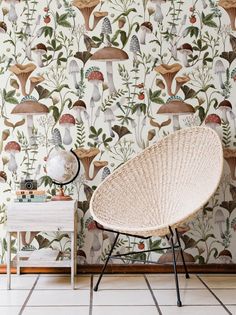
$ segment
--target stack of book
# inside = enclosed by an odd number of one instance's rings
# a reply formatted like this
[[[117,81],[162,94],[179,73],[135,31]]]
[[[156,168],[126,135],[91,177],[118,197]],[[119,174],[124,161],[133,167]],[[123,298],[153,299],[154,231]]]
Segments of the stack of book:
[[[26,202],[24,203],[31,202],[45,202],[47,198],[46,192],[42,190],[20,190],[16,191],[16,198],[13,200],[16,202]]]

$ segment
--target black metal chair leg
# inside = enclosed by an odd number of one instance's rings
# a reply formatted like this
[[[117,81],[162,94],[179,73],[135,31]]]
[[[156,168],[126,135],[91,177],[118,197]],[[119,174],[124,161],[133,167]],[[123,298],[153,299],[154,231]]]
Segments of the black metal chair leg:
[[[178,232],[177,227],[175,230],[178,243],[180,250],[180,252],[184,268],[185,272],[185,276],[187,280],[188,279],[190,278],[187,268],[185,261],[183,252],[180,241]]]
[[[119,234],[118,232],[113,243],[110,251],[105,262],[99,277],[97,282],[94,288],[94,291],[97,291],[98,289],[98,287],[102,278],[107,265],[113,251],[119,236]]]
[[[170,238],[171,243],[171,247],[173,256],[173,265],[175,277],[176,288],[177,300],[177,306],[180,307],[182,306],[182,303],[180,299],[179,285],[178,278],[176,262],[175,250],[174,246],[173,237],[172,235]]]

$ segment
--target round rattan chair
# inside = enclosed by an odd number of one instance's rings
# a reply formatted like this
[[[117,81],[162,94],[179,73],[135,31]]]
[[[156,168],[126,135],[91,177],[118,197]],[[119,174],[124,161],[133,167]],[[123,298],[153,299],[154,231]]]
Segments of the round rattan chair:
[[[177,227],[187,221],[192,220],[197,213],[215,192],[219,184],[223,167],[223,153],[220,138],[212,129],[204,127],[194,127],[178,131],[162,139],[139,154],[121,166],[103,181],[94,193],[91,201],[90,210],[95,221],[107,229],[117,232],[116,242],[120,233],[144,237],[173,235],[173,229],[177,232]],[[176,270],[174,237],[171,237],[170,242],[173,246],[174,269]],[[109,254],[100,278],[95,288],[96,291],[115,244],[114,245]],[[178,291],[178,279],[175,271],[176,277],[176,286]],[[182,306],[178,295],[177,305]],[[181,248],[179,240],[178,233],[177,234],[179,248]],[[186,266],[183,259],[184,266],[188,277]]]

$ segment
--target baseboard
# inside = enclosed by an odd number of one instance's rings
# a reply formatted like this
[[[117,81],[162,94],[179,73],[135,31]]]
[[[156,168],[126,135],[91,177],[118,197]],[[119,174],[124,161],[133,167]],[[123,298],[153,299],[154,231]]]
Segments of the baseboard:
[[[112,265],[108,265],[106,273],[172,273],[173,269],[172,265],[168,264],[164,265],[146,265],[142,264],[126,265],[114,264]],[[236,273],[236,264],[207,264],[203,265],[197,264],[188,264],[188,269],[189,273],[232,273]],[[67,268],[32,268],[29,267],[25,268],[21,268],[21,274],[44,273],[69,273],[71,269]],[[77,269],[79,274],[94,273],[100,273],[102,265],[78,265]],[[6,265],[0,265],[0,274],[6,273]],[[178,272],[183,273],[184,271],[182,265],[178,265]],[[12,273],[16,273],[16,268],[12,267]]]

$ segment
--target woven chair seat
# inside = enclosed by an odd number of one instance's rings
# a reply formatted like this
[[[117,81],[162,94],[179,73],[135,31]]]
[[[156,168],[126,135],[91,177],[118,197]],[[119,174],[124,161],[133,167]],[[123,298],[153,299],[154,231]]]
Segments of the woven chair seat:
[[[94,193],[91,202],[90,210],[93,217],[99,224],[116,231],[143,236],[163,236],[169,233],[169,226],[175,228],[193,218],[215,192],[219,184],[223,167],[223,154],[221,142],[218,135],[212,129],[204,127],[194,127],[178,131],[162,139],[149,147],[117,169],[100,184]]]

